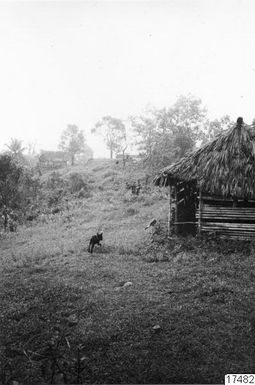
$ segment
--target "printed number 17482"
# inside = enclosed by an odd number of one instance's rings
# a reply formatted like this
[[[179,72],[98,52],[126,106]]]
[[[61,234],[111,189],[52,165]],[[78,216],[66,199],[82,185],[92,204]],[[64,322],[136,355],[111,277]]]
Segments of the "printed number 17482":
[[[251,384],[255,384],[255,374],[228,374],[226,375],[225,376],[225,385],[230,385]]]

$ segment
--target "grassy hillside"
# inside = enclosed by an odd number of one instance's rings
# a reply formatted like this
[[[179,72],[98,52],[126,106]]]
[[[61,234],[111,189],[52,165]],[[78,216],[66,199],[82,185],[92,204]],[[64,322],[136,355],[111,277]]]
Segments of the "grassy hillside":
[[[79,173],[88,182],[85,194],[72,194],[64,201],[63,210],[54,215],[39,216],[31,225],[19,227],[17,234],[11,233],[1,239],[0,248],[1,270],[0,293],[0,384],[8,384],[15,380],[24,384],[51,383],[222,383],[226,373],[254,373],[254,344],[255,330],[254,287],[255,272],[254,245],[250,243],[192,239],[164,239],[168,202],[165,191],[146,186],[146,170],[131,165],[124,171],[121,166],[106,160],[94,160],[86,166],[60,170],[61,177],[66,180],[74,172]],[[99,229],[104,231],[104,242],[102,248],[96,247],[93,255],[87,253],[88,239]],[[143,188],[140,195],[136,196],[126,189],[126,183],[140,178]],[[144,230],[145,226],[154,216],[160,223],[154,236],[152,229]],[[47,180],[49,173],[42,176],[42,180]]]

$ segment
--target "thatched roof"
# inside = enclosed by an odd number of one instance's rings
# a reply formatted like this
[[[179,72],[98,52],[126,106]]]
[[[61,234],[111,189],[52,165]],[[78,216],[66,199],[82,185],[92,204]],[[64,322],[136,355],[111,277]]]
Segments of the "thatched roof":
[[[41,162],[42,161],[69,161],[67,160],[71,157],[68,154],[68,153],[61,151],[42,151],[42,152],[39,158]]]
[[[233,197],[240,198],[255,199],[255,140],[254,133],[250,127],[244,124],[242,118],[238,118],[236,125],[232,128],[226,131],[216,139],[198,150],[186,156],[176,163],[161,170],[154,180],[155,185],[164,186],[175,183],[178,181],[184,181],[188,182],[195,181],[201,188],[204,193],[226,197]]]

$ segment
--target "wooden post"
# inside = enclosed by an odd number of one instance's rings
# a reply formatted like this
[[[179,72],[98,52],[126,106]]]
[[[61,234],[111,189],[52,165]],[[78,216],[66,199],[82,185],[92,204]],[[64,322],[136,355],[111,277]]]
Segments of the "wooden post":
[[[175,223],[178,223],[178,204],[177,189],[177,182],[175,185]],[[175,233],[178,234],[178,224],[176,224],[175,227]]]
[[[171,189],[171,185],[169,185],[169,206],[168,221],[168,236],[170,236],[171,230],[171,214],[172,204]]]
[[[199,186],[199,206],[198,221],[198,233],[200,236],[201,232],[201,228],[202,216],[202,197],[201,186]]]

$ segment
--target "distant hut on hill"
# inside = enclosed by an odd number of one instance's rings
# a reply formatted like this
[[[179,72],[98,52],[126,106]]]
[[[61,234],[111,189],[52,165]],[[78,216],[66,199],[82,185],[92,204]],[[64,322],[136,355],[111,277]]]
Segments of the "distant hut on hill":
[[[255,134],[251,127],[244,124],[242,118],[238,118],[235,126],[221,134],[218,138],[196,151],[188,155],[177,162],[161,170],[153,182],[158,186],[170,186],[169,227],[169,232],[171,225],[176,233],[198,233],[214,232],[220,236],[247,238],[255,238]]]
[[[42,151],[41,155],[39,156],[38,165],[40,169],[54,169],[63,167],[67,166],[69,158],[70,158],[69,154],[65,152],[61,151]]]

